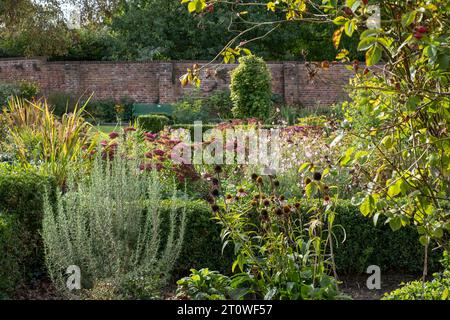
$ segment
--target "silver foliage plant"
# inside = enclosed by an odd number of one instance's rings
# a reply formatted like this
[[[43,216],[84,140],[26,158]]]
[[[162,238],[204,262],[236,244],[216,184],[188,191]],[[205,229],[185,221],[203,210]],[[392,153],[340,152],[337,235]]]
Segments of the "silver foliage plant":
[[[98,284],[106,283],[118,289],[123,298],[149,298],[156,297],[167,282],[182,246],[186,224],[186,214],[177,212],[173,207],[169,215],[163,217],[158,207],[161,199],[161,180],[156,172],[141,172],[136,161],[127,160],[117,155],[112,161],[106,161],[96,158],[89,176],[76,183],[73,177],[69,178],[65,192],[57,194],[56,203],[52,203],[49,198],[45,196],[43,227],[43,236],[46,258],[46,263],[50,276],[57,288],[69,296],[78,297],[87,290],[74,290],[69,292],[66,284],[68,275],[64,274],[68,266],[75,265],[80,268],[82,289],[92,289]],[[172,197],[176,197],[175,190]]]

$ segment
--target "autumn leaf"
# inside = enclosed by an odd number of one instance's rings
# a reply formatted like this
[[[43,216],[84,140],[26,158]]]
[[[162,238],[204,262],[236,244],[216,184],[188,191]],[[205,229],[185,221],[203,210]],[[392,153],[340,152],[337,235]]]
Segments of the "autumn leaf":
[[[339,42],[340,44],[341,37],[345,27],[343,26],[342,26],[333,33],[333,37],[332,38],[333,44],[336,49],[339,47]]]

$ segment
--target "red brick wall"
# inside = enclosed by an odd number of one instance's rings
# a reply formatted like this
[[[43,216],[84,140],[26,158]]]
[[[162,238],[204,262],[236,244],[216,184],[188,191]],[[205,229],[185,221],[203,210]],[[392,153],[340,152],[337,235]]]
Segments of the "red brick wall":
[[[149,103],[173,103],[193,88],[189,86],[182,88],[178,79],[196,62],[104,62],[100,61],[50,62],[43,59],[0,59],[0,82],[15,82],[21,80],[31,80],[39,83],[41,89],[43,93],[58,92],[66,92],[89,95],[94,92],[94,99],[113,99],[118,100],[124,97],[129,97],[138,102]],[[319,105],[327,105],[347,98],[343,89],[352,73],[342,65],[331,65],[328,70],[317,69],[313,77],[312,69],[301,63],[291,62],[269,62],[269,67],[272,73],[272,88],[274,92],[282,96],[287,104],[301,104],[308,107],[313,107]],[[230,78],[228,73],[236,65],[213,64],[202,71],[202,82],[201,91],[206,95],[217,89],[227,88]]]

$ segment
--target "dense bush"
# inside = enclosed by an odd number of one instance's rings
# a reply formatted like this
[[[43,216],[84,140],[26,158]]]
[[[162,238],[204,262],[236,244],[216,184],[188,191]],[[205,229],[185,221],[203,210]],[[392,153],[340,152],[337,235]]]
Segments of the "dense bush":
[[[130,98],[126,97],[122,97],[119,101],[109,100],[93,100],[88,103],[86,107],[87,119],[96,123],[115,123],[119,121],[127,122],[133,120],[133,105],[134,101]]]
[[[175,262],[180,252],[185,230],[185,213],[170,209],[167,220],[162,220],[162,213],[159,209],[159,202],[161,195],[161,187],[159,177],[154,170],[150,175],[139,171],[137,162],[118,156],[106,164],[101,159],[100,154],[95,161],[89,177],[75,184],[72,179],[67,180],[66,193],[57,195],[56,205],[52,205],[50,201],[44,201],[43,237],[45,247],[47,268],[54,283],[63,295],[81,297],[84,291],[69,293],[65,284],[64,272],[69,265],[77,265],[82,273],[81,281],[82,289],[89,291],[101,282],[108,282],[119,291],[120,297],[140,299],[156,298],[169,279]],[[164,223],[166,232],[161,232],[161,224]]]
[[[52,194],[55,187],[55,180],[48,176],[39,174],[31,170],[27,170],[0,163],[0,251],[2,255],[0,262],[0,298],[13,293],[15,288],[32,278],[44,272],[42,243],[40,235],[42,214],[42,197],[46,189]]]
[[[352,205],[349,201],[342,200],[338,202],[334,209],[337,214],[335,223],[342,225],[346,232],[346,241],[335,248],[335,258],[338,272],[343,274],[364,273],[369,265],[378,265],[383,272],[400,272],[418,274],[422,272],[424,250],[418,239],[418,235],[414,228],[407,228],[394,232],[387,225],[383,225],[380,220],[378,225],[374,226],[372,220],[366,218],[361,215],[357,206]],[[178,211],[185,206],[188,222],[184,246],[177,264],[177,274],[183,275],[191,268],[199,269],[204,267],[226,273],[232,262],[232,252],[226,251],[224,255],[221,254],[220,228],[211,219],[212,215],[210,208],[206,202],[196,201],[179,202],[175,205]],[[429,258],[429,270],[435,271],[439,269],[439,260],[442,252],[432,251]],[[343,233],[336,227],[335,232],[339,240],[343,240]],[[168,212],[169,203],[161,205],[162,212]],[[301,208],[306,211],[308,207],[305,202]]]
[[[70,93],[66,92],[57,91],[53,92],[50,92],[46,97],[48,103],[51,107],[54,114],[58,116],[62,116],[65,112],[72,112],[74,107],[77,103],[78,99],[75,94]]]
[[[18,83],[0,83],[0,106],[6,104],[11,96],[15,96],[20,97],[26,99],[30,99],[36,96],[39,92],[39,88],[37,84],[32,82],[26,81],[21,81]]]
[[[164,115],[151,114],[149,115],[144,115],[138,116],[137,120],[138,126],[142,128],[143,130],[154,133],[157,133],[162,130],[170,123],[170,119],[168,117]]]
[[[383,272],[401,272],[418,274],[422,272],[424,256],[424,248],[419,242],[419,236],[413,227],[406,228],[394,232],[390,229],[389,225],[385,225],[381,219],[375,227],[372,220],[362,216],[358,207],[353,205],[348,201],[341,200],[335,207],[336,214],[336,224],[341,224],[346,231],[346,241],[335,248],[336,255],[335,259],[338,270],[342,273],[363,273],[369,265],[378,265]],[[439,267],[439,261],[441,253],[437,251],[430,252],[429,263],[429,268],[436,271]],[[342,240],[342,234],[336,229],[337,236]]]
[[[186,95],[177,103],[174,106],[173,116],[175,123],[193,123],[194,121],[215,122],[219,119],[229,119],[231,116],[231,110],[233,105],[230,96],[230,92],[227,90],[216,90],[208,96],[204,96],[199,90],[193,90],[192,92]]]
[[[177,295],[180,299],[187,298],[194,300],[225,300],[231,298],[230,293],[232,291],[230,278],[215,271],[210,271],[207,267],[199,270],[191,269],[191,275],[183,278],[177,281],[178,288],[177,289]]]
[[[442,262],[445,269],[443,272],[433,274],[433,280],[424,283],[421,281],[413,281],[405,284],[400,288],[385,295],[384,300],[450,300],[450,255],[446,254]]]
[[[239,58],[239,66],[232,71],[230,87],[233,106],[232,112],[234,117],[239,118],[254,117],[264,119],[268,118],[272,112],[272,108],[271,73],[263,59],[251,55]]]
[[[85,118],[89,121],[95,123],[115,123],[118,121],[128,121],[132,120],[133,100],[124,96],[119,102],[112,100],[114,99],[98,100],[89,100],[85,108]],[[47,96],[47,100],[54,114],[61,117],[63,114],[73,112],[77,102],[84,104],[85,97],[78,97],[74,94],[69,92],[52,92]]]
[[[205,201],[197,200],[192,201],[178,200],[174,201],[170,200],[165,200],[160,204],[160,209],[163,216],[166,215],[173,209],[179,212],[186,211],[186,215],[187,223],[184,244],[178,260],[175,267],[174,275],[178,277],[186,275],[192,268],[198,269],[204,267],[214,270],[225,272],[229,271],[230,265],[230,261],[232,261],[232,252],[228,249],[222,254],[221,250],[222,244],[220,238],[220,227],[213,221],[210,206]]]
[[[231,98],[230,91],[228,90],[216,90],[204,100],[204,105],[206,110],[213,118],[228,119],[230,118],[232,114],[231,112],[233,105]]]

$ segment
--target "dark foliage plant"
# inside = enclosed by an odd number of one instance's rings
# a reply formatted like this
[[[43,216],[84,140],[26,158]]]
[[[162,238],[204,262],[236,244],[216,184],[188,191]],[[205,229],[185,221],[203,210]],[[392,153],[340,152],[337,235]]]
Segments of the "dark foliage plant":
[[[142,128],[143,130],[154,133],[157,133],[164,129],[164,127],[168,125],[170,123],[170,119],[167,116],[163,115],[152,114],[150,115],[144,115],[138,116],[137,121],[138,126]]]
[[[17,288],[28,281],[44,274],[43,251],[41,235],[43,208],[42,210],[43,201],[42,196],[47,190],[51,196],[56,188],[56,179],[38,173],[33,170],[20,168],[0,163],[0,251],[2,255],[0,262],[0,297],[12,296]]]

